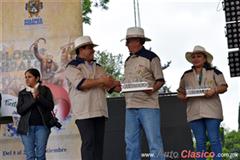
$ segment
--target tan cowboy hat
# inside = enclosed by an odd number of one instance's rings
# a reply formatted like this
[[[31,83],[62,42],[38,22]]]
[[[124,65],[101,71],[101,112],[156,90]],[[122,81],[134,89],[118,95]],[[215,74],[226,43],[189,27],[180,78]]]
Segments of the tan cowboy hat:
[[[199,45],[196,45],[193,50],[192,52],[186,52],[185,57],[187,60],[188,61],[191,63],[192,63],[192,60],[191,55],[195,53],[202,53],[206,55],[207,62],[210,63],[212,62],[213,58],[213,57],[210,53],[205,50],[205,48]]]
[[[151,39],[150,39],[146,37],[145,38],[144,31],[142,28],[138,27],[131,27],[127,29],[127,31],[126,38],[125,38],[120,41],[126,40],[124,39],[135,38],[141,38],[146,40],[144,41],[151,41]]]
[[[95,47],[99,45],[93,43],[90,37],[91,36],[82,36],[78,37],[77,39],[75,39],[74,43],[74,47],[72,51],[71,50],[70,54],[76,54],[76,49],[87,45],[93,45],[91,46]]]

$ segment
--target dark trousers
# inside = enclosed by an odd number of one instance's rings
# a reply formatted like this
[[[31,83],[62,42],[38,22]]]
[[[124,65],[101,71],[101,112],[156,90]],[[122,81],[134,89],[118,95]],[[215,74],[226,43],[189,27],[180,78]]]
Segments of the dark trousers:
[[[96,117],[98,118],[93,118],[80,120],[76,120],[75,122],[79,130],[81,136],[82,142],[81,150],[82,160],[103,160],[103,145],[104,141],[105,121],[105,117]]]

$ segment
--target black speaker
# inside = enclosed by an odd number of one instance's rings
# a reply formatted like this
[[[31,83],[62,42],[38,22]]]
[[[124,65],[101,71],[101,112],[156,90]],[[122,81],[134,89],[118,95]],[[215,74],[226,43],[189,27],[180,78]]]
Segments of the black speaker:
[[[233,77],[239,77],[240,75],[240,50],[238,50],[234,51],[228,52],[229,65],[230,69],[230,76]],[[240,31],[240,28],[239,29]]]
[[[125,144],[124,137],[125,117],[125,102],[124,97],[118,97],[116,98],[108,98],[108,104],[109,118],[106,123],[104,143],[104,160],[125,160]]]
[[[181,155],[182,151],[187,150],[193,150],[192,136],[186,120],[186,108],[185,104],[178,100],[176,96],[163,96],[159,97],[160,107],[161,131],[166,159],[181,159]],[[125,116],[125,101],[124,97],[118,97],[116,98],[108,98],[109,119],[107,120],[105,132],[104,151],[104,160],[125,160],[125,143],[124,138]],[[149,153],[148,149],[148,145],[145,136],[144,132],[142,132],[142,153]],[[147,157],[142,157],[143,160],[147,160]]]
[[[12,116],[0,116],[0,124],[4,124],[13,123],[13,119]]]

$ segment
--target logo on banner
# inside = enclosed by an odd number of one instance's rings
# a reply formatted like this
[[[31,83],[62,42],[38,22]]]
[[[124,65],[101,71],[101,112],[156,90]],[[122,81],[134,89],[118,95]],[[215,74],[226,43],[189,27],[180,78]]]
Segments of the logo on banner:
[[[43,2],[42,2],[39,0],[29,0],[25,5],[25,9],[28,13],[30,18],[24,20],[24,25],[34,25],[43,24],[43,21],[41,17],[39,17],[39,12],[40,14],[41,9],[43,9]]]

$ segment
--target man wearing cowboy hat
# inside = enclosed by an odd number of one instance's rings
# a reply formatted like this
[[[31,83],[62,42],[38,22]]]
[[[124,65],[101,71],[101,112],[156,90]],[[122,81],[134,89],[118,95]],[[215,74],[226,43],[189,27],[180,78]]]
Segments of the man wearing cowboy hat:
[[[141,160],[141,147],[140,142],[141,130],[143,129],[145,132],[151,156],[151,160],[164,160],[163,147],[162,140],[160,130],[160,112],[158,98],[158,91],[165,82],[162,71],[159,57],[153,52],[148,50],[143,46],[146,41],[151,41],[149,38],[145,37],[143,28],[138,27],[132,27],[127,29],[126,41],[126,45],[129,49],[130,55],[125,62],[125,68],[124,74],[126,82],[133,82],[139,80],[143,81],[148,82],[149,86],[154,89],[150,90],[135,92],[125,93],[126,107],[125,135],[126,149],[126,156],[127,160]]]
[[[99,65],[95,63],[94,58],[94,49],[97,45],[93,43],[89,36],[81,36],[75,40],[74,44],[75,46],[71,53],[76,54],[76,59],[71,61],[66,68],[66,78],[68,82],[69,88],[69,94],[71,101],[72,107],[72,111],[76,119],[75,122],[79,130],[82,140],[82,145],[81,150],[82,160],[102,160],[103,152],[104,132],[105,124],[105,120],[108,116],[107,104],[106,99],[106,93],[105,91],[115,86],[121,84],[117,81],[116,81],[111,77],[107,75],[103,68]]]
[[[196,140],[196,155],[206,155],[207,151],[206,148],[207,136],[210,142],[212,153],[214,153],[212,158],[215,160],[222,160],[221,154],[222,150],[221,142],[219,132],[220,124],[223,119],[222,107],[220,99],[219,94],[226,92],[228,86],[223,75],[221,71],[212,66],[213,56],[207,51],[202,46],[196,45],[192,52],[187,52],[185,55],[186,60],[192,64],[192,69],[185,71],[180,81],[178,92],[178,98],[179,98],[187,102],[187,118]],[[193,91],[202,88],[208,88],[202,96],[192,96],[186,94],[189,90]],[[201,156],[196,158],[198,160],[202,160],[208,157]]]

